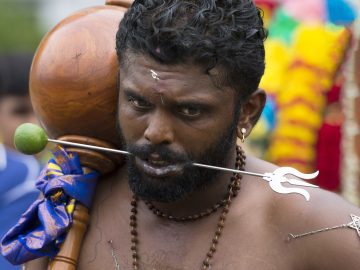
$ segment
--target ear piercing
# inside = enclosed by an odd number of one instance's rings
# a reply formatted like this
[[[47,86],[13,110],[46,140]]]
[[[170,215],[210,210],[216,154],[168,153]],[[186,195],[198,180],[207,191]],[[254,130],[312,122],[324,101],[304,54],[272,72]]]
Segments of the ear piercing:
[[[246,128],[241,128],[242,137],[241,138],[241,142],[244,143],[245,141],[245,135],[247,131]]]

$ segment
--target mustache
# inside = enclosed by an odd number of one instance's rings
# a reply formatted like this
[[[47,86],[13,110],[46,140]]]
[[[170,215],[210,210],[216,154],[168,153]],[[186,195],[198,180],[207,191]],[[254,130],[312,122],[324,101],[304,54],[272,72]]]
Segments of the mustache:
[[[191,158],[186,154],[177,152],[169,149],[167,146],[163,145],[129,145],[126,147],[128,151],[139,158],[144,160],[148,159],[151,154],[156,154],[160,156],[160,159],[166,162],[171,163],[182,163],[189,164],[193,162]]]

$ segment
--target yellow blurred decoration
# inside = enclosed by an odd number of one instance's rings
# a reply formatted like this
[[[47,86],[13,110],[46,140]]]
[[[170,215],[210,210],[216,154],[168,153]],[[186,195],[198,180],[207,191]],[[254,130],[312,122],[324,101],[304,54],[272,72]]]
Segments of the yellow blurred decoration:
[[[332,25],[310,25],[300,24],[295,31],[293,43],[289,46],[278,40],[269,38],[266,42],[266,72],[259,86],[275,97],[278,109],[276,126],[273,132],[269,147],[265,155],[267,159],[281,166],[292,166],[305,172],[314,172],[314,163],[316,155],[315,145],[318,131],[322,123],[322,116],[326,100],[326,93],[333,84],[335,75],[342,61],[350,39],[350,32],[345,28]]]

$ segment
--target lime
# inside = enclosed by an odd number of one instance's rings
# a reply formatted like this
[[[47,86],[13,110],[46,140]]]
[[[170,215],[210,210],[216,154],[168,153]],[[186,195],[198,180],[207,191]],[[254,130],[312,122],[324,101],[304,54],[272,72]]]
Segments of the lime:
[[[14,136],[14,144],[17,150],[25,154],[31,155],[42,151],[45,147],[47,143],[47,136],[44,130],[40,127],[34,124],[30,123],[26,123],[19,126],[16,130]]]

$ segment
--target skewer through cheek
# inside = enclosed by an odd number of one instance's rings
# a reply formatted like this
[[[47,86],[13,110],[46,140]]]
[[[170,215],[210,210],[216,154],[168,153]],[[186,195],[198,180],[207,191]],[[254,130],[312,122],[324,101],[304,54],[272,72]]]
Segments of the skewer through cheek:
[[[319,173],[318,171],[310,174],[304,174],[293,168],[289,167],[281,167],[270,173],[259,173],[240,170],[197,163],[191,163],[192,166],[223,171],[236,173],[258,177],[268,182],[273,191],[283,194],[296,193],[302,195],[308,202],[310,199],[310,195],[308,191],[302,188],[296,187],[286,187],[281,184],[286,182],[293,186],[314,187],[319,187],[304,181],[285,177],[285,175],[292,175],[305,180],[315,179]],[[44,130],[40,127],[33,124],[27,123],[19,126],[15,132],[14,143],[18,150],[26,154],[35,154],[42,151],[46,146],[48,142],[63,145],[101,151],[124,155],[131,155],[133,154],[127,151],[84,144],[53,139],[49,139]]]

